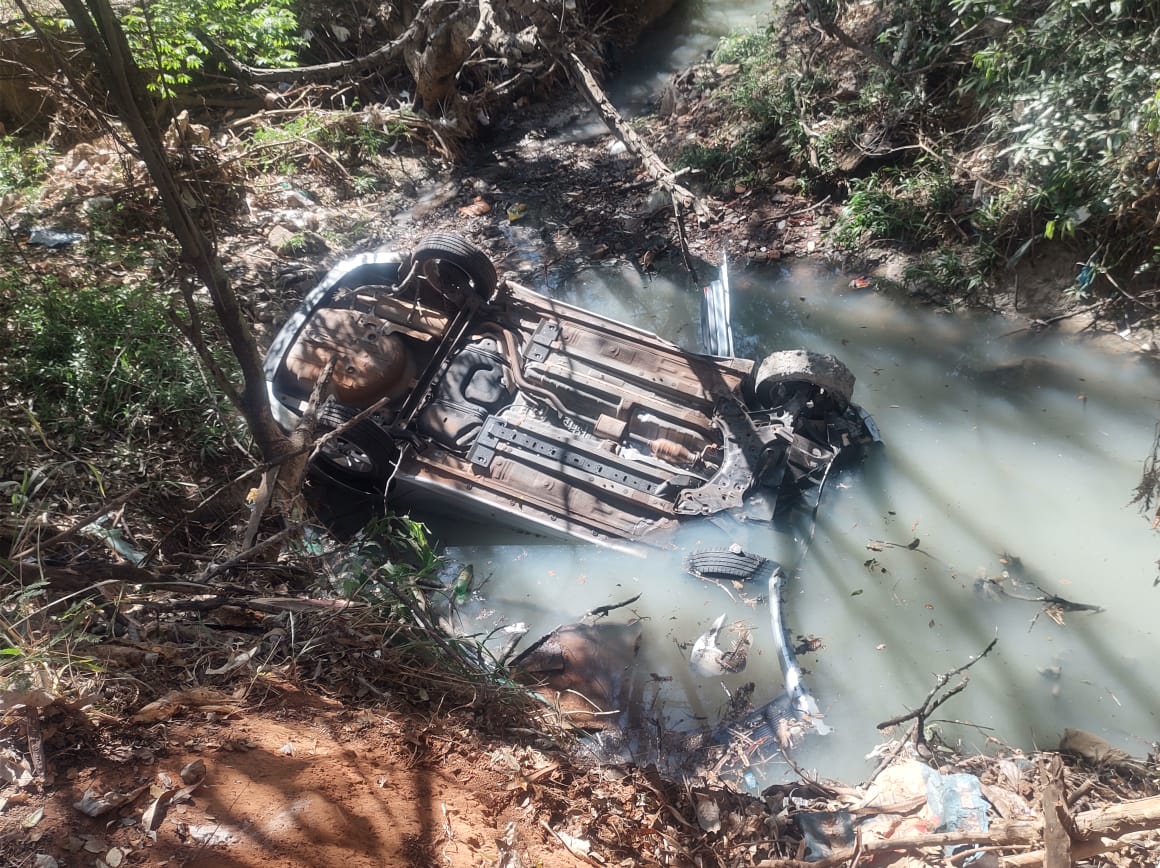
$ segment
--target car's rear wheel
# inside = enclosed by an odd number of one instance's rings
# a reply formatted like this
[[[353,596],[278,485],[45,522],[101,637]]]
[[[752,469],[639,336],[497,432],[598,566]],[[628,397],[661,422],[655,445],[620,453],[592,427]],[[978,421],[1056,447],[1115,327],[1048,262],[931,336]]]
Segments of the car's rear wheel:
[[[323,443],[314,461],[323,472],[341,482],[352,483],[365,488],[378,488],[390,478],[398,453],[394,443],[389,436],[370,420],[364,420]],[[320,408],[316,432],[319,437],[337,429],[355,417],[359,411],[343,404],[329,402]]]
[[[485,300],[490,298],[496,290],[498,279],[494,265],[484,251],[461,236],[453,233],[436,233],[424,239],[411,254],[420,275],[439,293],[450,301],[460,303],[472,296]]]
[[[758,367],[754,377],[754,393],[758,404],[767,407],[775,406],[788,387],[798,384],[805,384],[819,388],[842,410],[851,402],[855,383],[855,378],[852,372],[834,356],[802,350],[778,351],[766,357]]]

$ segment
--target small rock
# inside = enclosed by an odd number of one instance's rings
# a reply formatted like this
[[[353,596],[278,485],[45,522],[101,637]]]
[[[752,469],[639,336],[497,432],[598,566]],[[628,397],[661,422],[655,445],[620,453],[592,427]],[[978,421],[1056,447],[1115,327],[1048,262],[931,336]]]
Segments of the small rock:
[[[89,215],[96,213],[113,210],[116,201],[110,196],[106,195],[98,195],[90,198],[85,201],[83,205],[83,211]]]
[[[189,763],[181,769],[179,773],[183,782],[188,785],[203,780],[206,774],[206,767],[203,760],[198,759]]]
[[[282,193],[280,197],[285,205],[294,208],[300,208],[305,209],[313,206],[315,203],[311,196],[304,191],[294,190],[289,190]]]
[[[267,242],[272,249],[279,251],[285,246],[289,245],[295,236],[294,232],[283,226],[279,225],[272,228],[267,235]]]
[[[721,830],[720,810],[715,800],[710,797],[697,795],[695,799],[696,803],[696,812],[698,823],[704,831],[711,833]]]

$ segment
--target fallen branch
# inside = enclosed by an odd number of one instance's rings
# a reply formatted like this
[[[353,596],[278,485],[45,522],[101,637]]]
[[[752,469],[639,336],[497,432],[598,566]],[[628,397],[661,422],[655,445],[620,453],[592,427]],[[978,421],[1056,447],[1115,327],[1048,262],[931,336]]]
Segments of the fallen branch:
[[[926,834],[894,839],[863,841],[858,845],[838,850],[818,861],[808,862],[792,859],[774,859],[758,863],[760,868],[837,868],[851,864],[856,855],[895,851],[912,852],[929,848],[964,845],[978,845],[991,848],[1024,847],[1042,842],[1044,833],[1044,822],[1038,820],[993,823],[987,832],[953,832]],[[1074,841],[1071,851],[1071,860],[1080,860],[1128,845],[1119,839],[1126,835],[1160,828],[1160,795],[1083,812],[1074,816]],[[1002,858],[1004,866],[1029,866],[1048,865],[1043,849]]]
[[[573,52],[560,56],[567,70],[585,97],[608,127],[633,155],[640,160],[649,176],[671,196],[674,205],[692,209],[702,223],[712,221],[712,215],[707,205],[690,191],[676,181],[676,175],[650,146],[620,115],[583,61]]]
[[[271,547],[284,541],[302,528],[302,523],[296,523],[240,552],[232,557],[218,564],[213,564],[206,568],[197,581],[207,583],[212,579]]]
[[[877,729],[882,730],[910,720],[916,720],[916,725],[913,729],[916,740],[921,741],[923,737],[923,725],[927,717],[950,698],[965,689],[969,680],[965,675],[961,682],[939,698],[939,693],[954,676],[963,672],[985,657],[997,643],[997,638],[992,640],[980,654],[965,664],[937,677],[935,685],[928,694],[919,708],[905,713],[877,724]]]
[[[1076,861],[1086,859],[1107,852],[1129,846],[1130,842],[1122,840],[1127,835],[1160,829],[1160,795],[1147,798],[1103,807],[1079,813],[1074,817],[1075,833],[1079,838],[1071,848],[1071,860]],[[1005,867],[1050,865],[1045,850],[1038,850],[1007,857],[1002,862]]]
[[[634,596],[621,602],[596,607],[585,614],[580,621],[583,623],[594,623],[599,618],[606,617],[614,610],[628,606],[640,599],[641,593]]]
[[[439,4],[434,0],[426,0],[406,29],[395,39],[367,54],[351,59],[303,67],[266,69],[249,66],[240,62],[221,45],[201,30],[195,34],[198,39],[216,60],[222,64],[229,73],[239,81],[246,84],[265,84],[289,82],[309,82],[328,81],[374,68],[381,69],[402,61],[404,52],[416,39],[420,31],[425,32],[433,11]]]
[[[901,59],[897,55],[902,53],[907,40],[901,43],[893,64],[880,56],[872,49],[860,43],[847,33],[837,22],[834,16],[823,9],[818,0],[806,0],[806,6],[810,14],[824,33],[834,39],[847,48],[858,53],[887,73],[898,74],[897,64]],[[912,31],[913,27],[912,22],[906,22]]]
[[[1073,859],[1072,848],[1072,837],[1068,828],[1071,823],[1071,818],[1067,811],[1066,795],[1063,764],[1059,754],[1054,754],[1042,761],[1042,770],[1047,779],[1042,794],[1041,806],[1044,819],[1044,859],[1046,868],[1070,868]]]
[[[269,467],[263,475],[243,539],[242,548],[249,549],[254,545],[265,511],[273,500],[280,481],[284,494],[282,508],[283,515],[291,515],[292,505],[301,491],[307,471],[308,459],[302,454],[296,454],[281,464]],[[305,446],[313,441],[319,406],[329,389],[331,380],[339,357],[337,353],[332,355],[317,378],[305,409],[291,437],[291,444]]]
[[[1036,822],[994,823],[988,832],[958,832],[932,833],[903,838],[862,841],[859,845],[834,851],[831,855],[817,861],[807,862],[791,859],[774,859],[758,863],[758,868],[834,868],[850,865],[857,853],[867,854],[895,851],[917,851],[929,848],[964,845],[1025,846],[1040,841],[1042,826]]]
[[[84,561],[68,565],[16,562],[6,559],[0,559],[0,582],[6,582],[13,577],[23,588],[42,582],[55,593],[73,595],[99,593],[103,586],[112,584],[152,586],[159,584],[167,584],[173,580],[153,571],[130,564]],[[56,603],[62,598],[53,598]]]

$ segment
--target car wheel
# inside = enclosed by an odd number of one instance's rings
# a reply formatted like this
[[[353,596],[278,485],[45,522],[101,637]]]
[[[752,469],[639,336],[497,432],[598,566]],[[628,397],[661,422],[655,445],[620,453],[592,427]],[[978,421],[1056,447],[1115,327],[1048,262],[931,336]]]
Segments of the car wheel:
[[[370,420],[364,420],[327,441],[319,451],[314,461],[324,473],[338,481],[357,484],[361,487],[376,488],[390,478],[398,453],[392,439]],[[359,411],[345,405],[330,402],[320,408],[316,430],[319,437],[333,431],[355,417]]]
[[[759,404],[771,408],[777,401],[779,389],[784,386],[803,383],[820,388],[841,408],[847,406],[852,398],[855,381],[853,373],[834,356],[802,350],[779,351],[766,357],[758,367],[754,379],[754,394]]]
[[[412,258],[419,272],[435,290],[452,302],[459,303],[472,295],[484,300],[490,298],[495,291],[498,281],[496,270],[488,255],[484,251],[461,236],[453,233],[436,233],[424,239],[412,253]]]

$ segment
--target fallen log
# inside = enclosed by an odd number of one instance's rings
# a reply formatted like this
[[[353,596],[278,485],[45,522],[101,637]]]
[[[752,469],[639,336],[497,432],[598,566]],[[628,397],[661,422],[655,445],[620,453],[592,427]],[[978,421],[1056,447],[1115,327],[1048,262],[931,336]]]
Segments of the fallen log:
[[[1074,818],[1075,831],[1071,834],[1080,836],[1073,844],[1069,853],[1073,862],[1131,846],[1127,837],[1138,833],[1160,829],[1160,795],[1147,798],[1111,805],[1079,813]],[[1044,849],[1005,857],[1002,862],[1003,868],[1021,868],[1025,866],[1044,866],[1050,868],[1047,853]]]
[[[1073,859],[1072,848],[1072,837],[1064,819],[1067,814],[1067,806],[1063,764],[1059,754],[1054,754],[1042,761],[1042,767],[1047,779],[1042,795],[1042,812],[1044,820],[1044,858],[1045,868],[1070,868]]]
[[[858,854],[895,851],[913,852],[929,848],[962,845],[975,845],[999,848],[1041,846],[1044,839],[1044,824],[1042,820],[1022,822],[997,822],[986,832],[951,832],[920,835],[903,838],[863,841],[854,847],[843,848],[820,860],[809,862],[792,859],[773,859],[759,863],[759,868],[837,868],[851,863]],[[1071,860],[1079,860],[1126,846],[1130,843],[1121,840],[1124,836],[1145,831],[1160,829],[1160,795],[1082,812],[1074,816],[1074,832],[1079,838],[1071,847]],[[1047,857],[1044,848],[1001,858],[1004,867],[1045,865]]]
[[[808,862],[792,859],[773,859],[758,863],[758,868],[835,868],[851,864],[858,855],[895,851],[919,851],[929,848],[964,845],[1025,846],[1036,844],[1041,840],[1042,824],[1037,822],[1005,822],[993,824],[987,832],[958,832],[932,833],[903,838],[863,841],[856,846],[834,851],[831,855],[816,861]]]

